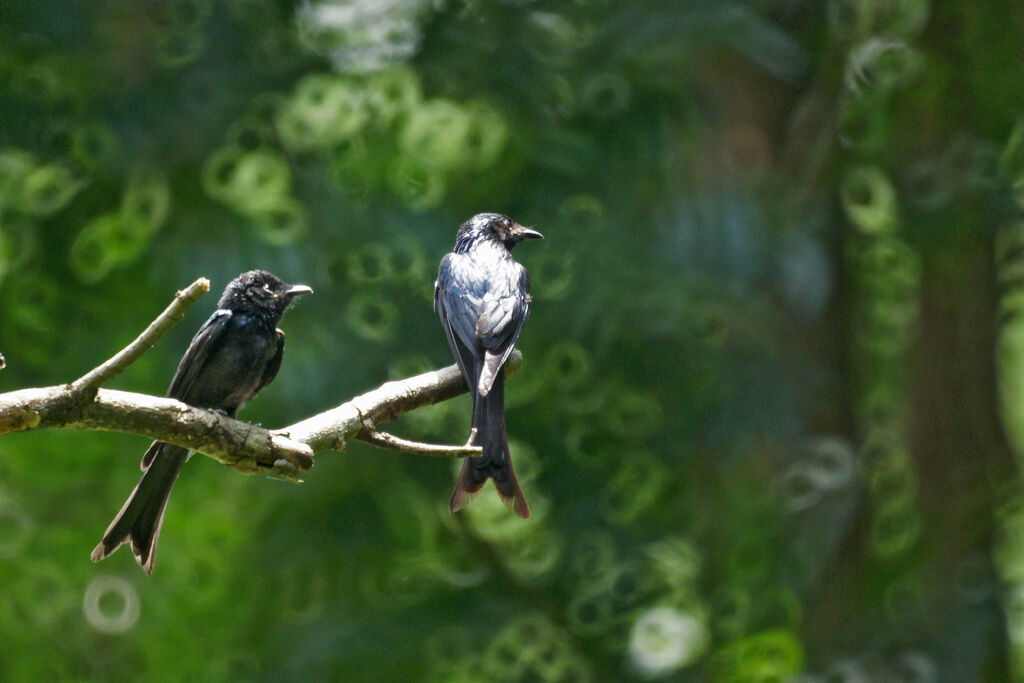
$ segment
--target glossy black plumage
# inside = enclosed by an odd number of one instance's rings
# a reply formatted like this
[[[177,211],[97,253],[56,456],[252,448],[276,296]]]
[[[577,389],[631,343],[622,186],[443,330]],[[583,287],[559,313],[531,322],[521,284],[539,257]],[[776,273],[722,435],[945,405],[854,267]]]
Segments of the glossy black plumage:
[[[509,454],[504,413],[504,376],[502,369],[520,334],[529,310],[529,281],[525,268],[512,257],[510,249],[524,239],[541,238],[541,234],[499,214],[485,213],[475,216],[460,227],[454,250],[442,259],[435,287],[435,303],[450,347],[473,397],[472,427],[475,432],[474,443],[481,446],[484,454],[475,458],[466,458],[449,506],[453,513],[468,504],[489,478],[493,480],[500,496],[520,517],[529,518],[529,508],[518,483]]]
[[[313,291],[305,285],[288,285],[267,271],[253,270],[240,275],[227,286],[214,312],[193,338],[168,389],[167,396],[195,406],[219,410],[232,417],[249,400],[274,379],[280,367],[285,343],[285,334],[275,327],[295,297]],[[179,473],[191,453],[187,449],[155,441],[144,455],[141,465],[144,475],[92,553],[92,561],[99,561],[112,553],[123,543],[130,542],[134,556],[147,574],[152,572],[157,542],[168,498]]]

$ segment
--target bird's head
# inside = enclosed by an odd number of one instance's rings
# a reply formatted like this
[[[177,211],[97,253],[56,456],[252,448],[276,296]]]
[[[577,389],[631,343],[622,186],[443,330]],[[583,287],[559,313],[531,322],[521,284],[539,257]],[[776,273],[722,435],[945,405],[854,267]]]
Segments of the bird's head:
[[[537,231],[521,225],[505,215],[494,213],[482,213],[476,215],[461,226],[457,238],[456,245],[468,244],[485,239],[495,240],[503,243],[509,250],[524,239],[542,239],[543,235]]]
[[[279,318],[297,297],[314,291],[309,287],[301,284],[294,285],[286,283],[274,275],[264,270],[252,270],[241,274],[229,283],[224,292],[219,303],[219,307],[231,310],[245,310],[250,309],[267,313]]]

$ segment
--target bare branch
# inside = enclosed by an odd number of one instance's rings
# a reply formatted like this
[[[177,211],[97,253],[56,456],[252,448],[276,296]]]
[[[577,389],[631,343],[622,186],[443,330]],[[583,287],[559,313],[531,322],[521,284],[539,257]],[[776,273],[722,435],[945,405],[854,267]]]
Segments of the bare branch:
[[[192,449],[244,473],[269,474],[292,480],[313,465],[313,451],[344,450],[348,440],[360,438],[376,445],[419,454],[457,456],[478,454],[479,448],[470,447],[433,446],[411,442],[389,435],[375,439],[376,424],[389,421],[410,410],[439,402],[466,392],[467,388],[456,366],[448,367],[384,385],[327,411],[282,429],[270,430],[171,399],[108,389],[99,389],[91,401],[81,403],[68,385],[29,389],[0,394],[0,437],[12,432],[46,428],[106,430],[136,434]],[[512,373],[521,367],[522,355],[515,350],[506,365],[506,371]]]
[[[468,445],[462,446],[450,446],[430,444],[407,440],[385,432],[379,431],[371,427],[364,427],[356,436],[356,438],[381,448],[401,451],[421,455],[447,457],[475,457],[482,454],[482,447]]]
[[[0,394],[0,437],[11,432],[49,428],[106,430],[136,434],[195,450],[244,473],[271,474],[290,479],[312,466],[314,451],[343,450],[350,439],[361,438],[375,445],[423,454],[455,456],[476,454],[480,450],[473,447],[433,446],[406,441],[390,435],[374,439],[377,424],[390,421],[405,412],[451,398],[468,391],[457,367],[453,365],[402,380],[388,382],[380,387],[329,410],[282,429],[270,430],[172,399],[101,388],[90,402],[81,403],[68,385],[29,389]],[[505,366],[510,375],[522,366],[521,352],[515,350]]]
[[[90,393],[95,393],[97,388],[121,372],[150,349],[163,334],[183,318],[185,311],[210,289],[210,281],[201,277],[185,289],[177,292],[175,298],[159,316],[131,343],[111,358],[71,384],[71,391],[76,397],[88,399]]]
[[[350,439],[358,438],[378,446],[417,454],[454,457],[479,455],[482,449],[472,446],[443,446],[413,442],[377,431],[376,426],[411,410],[452,398],[468,390],[457,366],[453,365],[406,379],[388,382],[339,406],[282,429],[270,430],[169,398],[98,388],[146,352],[163,333],[182,318],[184,310],[210,288],[204,277],[178,293],[173,303],[134,341],[115,356],[71,384],[0,393],[0,438],[7,433],[46,428],[106,430],[136,434],[197,451],[241,472],[264,474],[297,481],[299,472],[312,468],[314,451],[343,450]],[[505,364],[506,374],[515,373],[522,365],[522,354],[516,349]]]
[[[10,432],[46,428],[106,430],[132,433],[199,451],[220,462],[245,473],[271,473],[294,480],[296,471],[309,469],[313,465],[312,449],[261,427],[230,418],[220,413],[191,406],[173,399],[107,389],[99,389],[92,401],[81,404],[68,385],[0,393],[0,436]]]
[[[348,440],[355,438],[368,425],[372,428],[379,424],[391,421],[404,412],[440,402],[467,392],[467,387],[457,366],[453,365],[401,380],[388,382],[343,404],[278,431],[297,441],[309,445],[314,451],[329,450],[343,451]],[[505,363],[505,373],[510,376],[522,367],[522,353],[515,349]]]

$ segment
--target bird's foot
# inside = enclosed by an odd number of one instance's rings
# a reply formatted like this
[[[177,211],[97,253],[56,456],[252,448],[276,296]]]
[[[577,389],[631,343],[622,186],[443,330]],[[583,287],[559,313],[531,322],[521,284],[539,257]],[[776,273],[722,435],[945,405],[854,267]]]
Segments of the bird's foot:
[[[474,443],[477,433],[477,428],[472,428],[468,439],[465,445],[466,447],[470,447],[474,445]]]

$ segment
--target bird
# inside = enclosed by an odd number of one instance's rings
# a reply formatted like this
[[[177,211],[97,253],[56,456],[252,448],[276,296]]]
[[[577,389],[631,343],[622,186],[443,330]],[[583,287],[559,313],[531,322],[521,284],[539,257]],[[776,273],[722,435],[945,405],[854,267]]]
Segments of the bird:
[[[280,367],[285,344],[285,333],[276,327],[285,312],[296,298],[312,292],[310,287],[300,284],[290,285],[265,270],[252,270],[241,274],[227,285],[214,312],[199,329],[181,360],[166,395],[193,406],[214,410],[231,417],[275,378]],[[157,544],[169,496],[182,467],[192,453],[185,448],[155,440],[142,457],[142,478],[91,554],[92,562],[99,562],[125,543],[130,543],[135,558],[146,574],[152,574]]]
[[[529,311],[530,285],[526,269],[512,257],[511,249],[523,240],[544,238],[540,232],[521,225],[505,215],[494,213],[479,213],[458,228],[454,250],[442,258],[435,283],[434,302],[449,345],[474,401],[469,445],[475,444],[483,448],[480,456],[465,459],[448,507],[453,513],[465,507],[481,489],[488,479],[492,479],[503,503],[524,519],[529,518],[530,511],[515,474],[510,457],[504,411],[504,365],[518,339]]]

